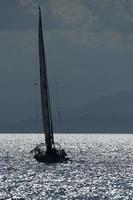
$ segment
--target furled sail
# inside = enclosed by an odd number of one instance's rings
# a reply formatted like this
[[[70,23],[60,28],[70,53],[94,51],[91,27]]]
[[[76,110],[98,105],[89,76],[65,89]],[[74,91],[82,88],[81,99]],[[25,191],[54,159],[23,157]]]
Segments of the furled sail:
[[[40,72],[40,84],[41,96],[42,114],[43,125],[44,129],[45,137],[45,141],[47,150],[51,150],[53,145],[54,145],[53,130],[52,120],[51,111],[50,102],[49,91],[48,84],[47,73],[46,64],[45,53],[43,37],[42,23],[41,14],[41,10],[39,7],[39,54]]]

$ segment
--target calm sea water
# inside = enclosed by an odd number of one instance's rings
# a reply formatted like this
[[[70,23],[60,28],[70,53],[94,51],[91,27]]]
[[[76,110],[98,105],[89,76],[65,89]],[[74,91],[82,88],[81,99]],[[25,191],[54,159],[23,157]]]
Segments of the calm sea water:
[[[37,143],[42,142],[44,138],[42,134],[38,135],[28,134],[27,135],[19,134],[14,135],[8,134],[0,134],[0,200],[18,199],[33,200],[54,200],[52,199],[61,200],[100,200],[104,199],[109,200],[133,200],[133,135],[121,134],[117,135],[105,134],[57,134],[54,139],[58,141],[67,152],[69,156],[73,161],[66,164],[56,164],[46,165],[42,163],[37,163],[29,153],[31,149],[33,149]]]

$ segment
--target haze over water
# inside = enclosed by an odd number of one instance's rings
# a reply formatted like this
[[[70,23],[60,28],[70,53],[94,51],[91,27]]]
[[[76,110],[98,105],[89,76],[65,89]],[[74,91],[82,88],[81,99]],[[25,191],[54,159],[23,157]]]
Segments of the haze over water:
[[[60,164],[46,165],[42,163],[37,163],[29,153],[31,149],[35,147],[37,143],[42,142],[44,138],[43,134],[26,134],[28,135],[20,134],[0,134],[0,200],[18,199],[22,198],[28,200],[28,199],[39,200],[46,199],[51,200],[55,199],[62,200],[70,199],[68,200],[99,200],[104,199],[108,200],[112,199],[123,200],[129,200],[133,199],[133,135],[121,134],[67,134],[56,134],[55,138],[67,152],[72,161],[66,164]]]

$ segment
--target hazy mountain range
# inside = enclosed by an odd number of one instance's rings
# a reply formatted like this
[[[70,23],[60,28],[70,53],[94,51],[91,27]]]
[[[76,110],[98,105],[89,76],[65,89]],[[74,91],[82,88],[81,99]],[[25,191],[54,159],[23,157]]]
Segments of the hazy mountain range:
[[[133,93],[131,92],[119,92],[119,93],[112,95],[106,96],[102,96],[91,101],[83,108],[82,106],[83,113],[90,114],[133,114]]]
[[[107,96],[103,96],[95,99],[91,101],[86,105],[83,107],[79,108],[76,110],[72,110],[61,118],[56,116],[56,114],[53,118],[53,120],[54,128],[55,132],[133,132],[133,93],[127,92],[121,92],[116,94]],[[1,124],[0,127],[0,132],[13,132],[11,133],[18,132],[26,132],[30,133],[35,132],[41,132],[43,131],[41,118],[37,119],[36,119],[30,118],[32,119],[26,119],[22,121],[19,121],[15,123],[7,124]]]

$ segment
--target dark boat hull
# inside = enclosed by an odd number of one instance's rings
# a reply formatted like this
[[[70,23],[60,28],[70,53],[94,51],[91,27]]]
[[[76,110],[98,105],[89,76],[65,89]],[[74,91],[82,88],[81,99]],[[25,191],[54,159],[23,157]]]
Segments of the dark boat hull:
[[[49,163],[60,163],[67,162],[69,159],[67,156],[66,152],[62,149],[63,150],[58,150],[54,149],[51,151],[47,151],[43,153],[40,152],[36,153],[35,153],[34,157],[38,162]]]

